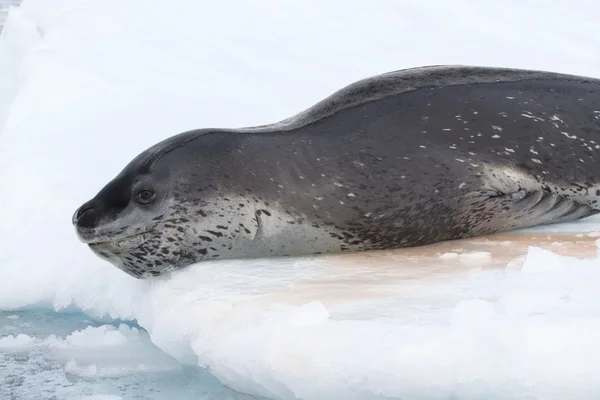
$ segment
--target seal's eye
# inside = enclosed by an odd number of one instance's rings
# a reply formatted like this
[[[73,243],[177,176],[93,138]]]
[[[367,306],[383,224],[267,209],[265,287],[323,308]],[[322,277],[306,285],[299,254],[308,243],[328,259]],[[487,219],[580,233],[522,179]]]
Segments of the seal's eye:
[[[135,194],[135,201],[140,204],[145,205],[147,205],[153,202],[156,196],[154,191],[150,189],[140,189],[142,190],[138,190]]]

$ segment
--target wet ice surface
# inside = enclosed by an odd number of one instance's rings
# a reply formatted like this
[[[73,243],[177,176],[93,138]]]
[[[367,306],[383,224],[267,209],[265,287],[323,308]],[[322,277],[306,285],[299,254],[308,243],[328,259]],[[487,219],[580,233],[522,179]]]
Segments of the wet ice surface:
[[[22,400],[73,399],[83,398],[100,400],[127,399],[183,399],[251,399],[223,387],[213,376],[198,368],[181,365],[152,345],[145,331],[134,324],[109,325],[93,321],[81,313],[72,314],[56,313],[49,310],[31,310],[16,312],[0,312],[0,399]]]
[[[227,388],[275,399],[503,399],[598,399],[600,271],[596,245],[599,217],[568,225],[407,250],[331,257],[203,263],[159,279],[137,281],[98,259],[76,239],[70,223],[73,210],[89,198],[141,150],[175,133],[200,127],[235,127],[268,123],[291,116],[351,82],[378,73],[422,65],[455,63],[542,69],[598,76],[597,2],[555,4],[462,0],[446,6],[437,1],[390,2],[367,7],[363,1],[243,2],[238,3],[185,1],[132,0],[122,1],[29,0],[9,16],[0,39],[0,308],[1,396],[18,399],[75,398],[94,394],[127,398],[244,398]]]

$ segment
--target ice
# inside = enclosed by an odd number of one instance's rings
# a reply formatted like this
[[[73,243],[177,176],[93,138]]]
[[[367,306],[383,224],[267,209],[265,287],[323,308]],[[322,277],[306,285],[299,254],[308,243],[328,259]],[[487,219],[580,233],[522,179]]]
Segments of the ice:
[[[64,364],[66,373],[84,379],[112,378],[131,374],[137,372],[151,372],[176,370],[182,367],[173,359],[151,345],[148,334],[144,332],[140,333],[137,328],[122,324],[117,328],[111,325],[104,325],[97,327],[89,326],[85,329],[73,332],[64,339],[55,341],[49,345],[50,351],[48,357]]]
[[[578,4],[530,2],[422,1],[373,4],[360,1],[248,2],[216,2],[139,0],[123,1],[25,0],[20,9],[10,11],[0,41],[0,309],[10,311],[45,307],[62,312],[84,311],[93,321],[134,320],[145,330],[125,325],[84,326],[56,336],[22,333],[38,327],[35,320],[1,319],[0,355],[23,357],[21,353],[40,352],[59,364],[69,379],[87,384],[151,372],[154,380],[192,366],[205,368],[225,385],[242,392],[275,399],[565,399],[596,399],[600,393],[597,366],[600,362],[600,270],[596,232],[600,231],[600,216],[564,225],[524,230],[517,233],[403,251],[327,257],[204,263],[155,280],[137,281],[97,258],[76,239],[70,223],[72,213],[143,149],[172,134],[199,127],[244,126],[277,121],[299,112],[342,86],[369,75],[419,65],[457,63],[544,69],[598,77],[600,38],[597,34],[598,3],[582,1]],[[1,377],[0,388],[22,388],[21,378],[31,369],[13,367],[18,373]],[[55,390],[64,390],[64,381],[53,381]],[[202,392],[203,379],[193,375]]]
[[[34,339],[29,336],[25,334],[19,334],[15,336],[11,335],[4,337],[0,337],[0,351],[17,351],[25,349],[30,346],[31,346],[34,341]]]
[[[438,257],[442,260],[453,259],[455,259],[459,257],[459,254],[455,252],[449,252],[441,255]]]

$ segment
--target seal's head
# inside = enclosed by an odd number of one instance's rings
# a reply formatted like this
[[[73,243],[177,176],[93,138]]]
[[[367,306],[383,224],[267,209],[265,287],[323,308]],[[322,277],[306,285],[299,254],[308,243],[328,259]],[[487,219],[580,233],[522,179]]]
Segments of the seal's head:
[[[239,144],[234,135],[224,138],[222,134],[216,134],[212,131],[191,131],[170,138],[150,148],[137,157],[115,178],[110,182],[92,199],[81,206],[73,216],[73,223],[80,238],[98,255],[134,277],[141,278],[156,276],[200,261],[218,258],[225,254],[235,253],[240,241],[252,240],[257,228],[252,199],[235,197],[229,195],[239,191],[222,178],[232,150]]]

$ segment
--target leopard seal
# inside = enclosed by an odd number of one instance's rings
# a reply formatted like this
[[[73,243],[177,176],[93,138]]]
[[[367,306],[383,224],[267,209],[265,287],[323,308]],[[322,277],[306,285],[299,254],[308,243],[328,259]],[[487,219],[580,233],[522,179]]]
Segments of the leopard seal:
[[[432,66],[395,71],[368,78],[345,87],[300,114],[277,123],[240,129],[199,129],[174,135],[139,154],[111,181],[74,213],[72,221],[79,237],[93,252],[138,279],[156,276],[206,260],[291,256],[387,249],[416,246],[545,224],[571,221],[597,213],[600,208],[600,80],[551,72],[469,66]]]

